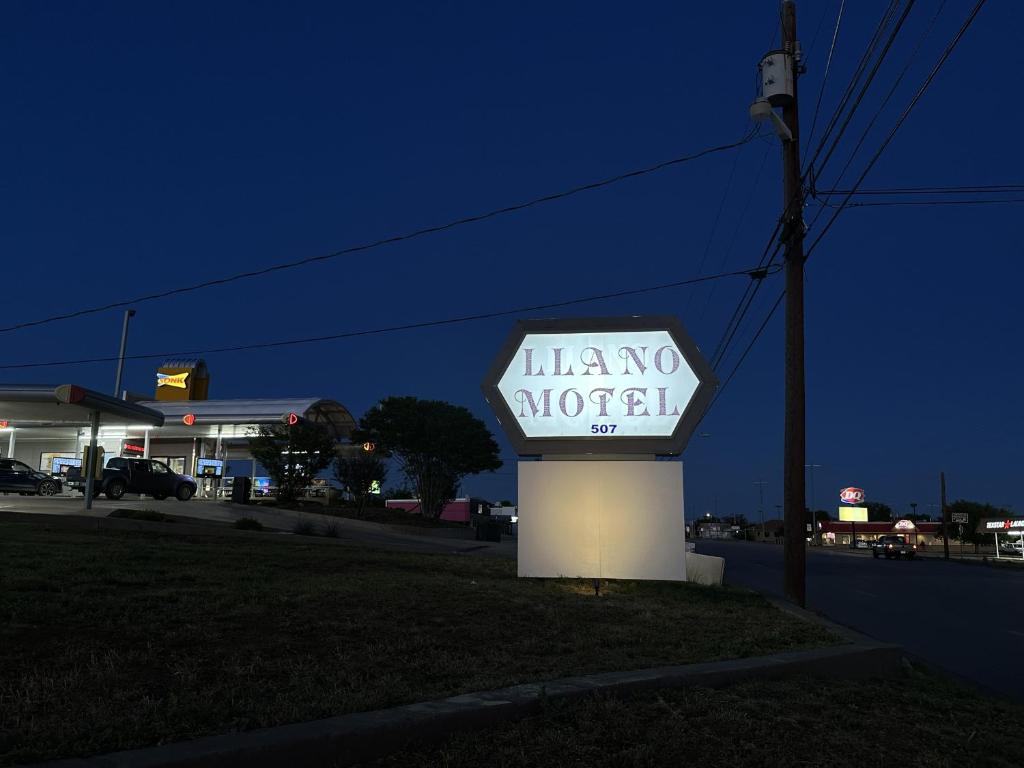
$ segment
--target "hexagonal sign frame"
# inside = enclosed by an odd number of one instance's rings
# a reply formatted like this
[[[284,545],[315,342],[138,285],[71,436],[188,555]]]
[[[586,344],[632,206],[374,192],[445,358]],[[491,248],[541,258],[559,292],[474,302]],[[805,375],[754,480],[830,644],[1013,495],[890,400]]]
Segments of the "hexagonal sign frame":
[[[482,391],[518,455],[615,454],[680,455],[714,396],[718,382],[711,368],[676,316],[634,316],[630,317],[518,320],[482,383]]]

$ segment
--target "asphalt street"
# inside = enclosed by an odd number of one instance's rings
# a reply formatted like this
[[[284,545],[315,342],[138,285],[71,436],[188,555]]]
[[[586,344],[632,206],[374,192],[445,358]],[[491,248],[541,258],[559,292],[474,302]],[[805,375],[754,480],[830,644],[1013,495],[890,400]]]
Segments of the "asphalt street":
[[[937,667],[976,682],[982,686],[1024,701],[1024,571],[932,560],[894,561],[873,558],[868,554],[810,548],[807,557],[807,607],[836,622],[883,641],[901,644],[909,653]],[[773,596],[783,597],[782,546],[740,542],[696,540],[696,552],[726,558],[725,583],[745,586]]]

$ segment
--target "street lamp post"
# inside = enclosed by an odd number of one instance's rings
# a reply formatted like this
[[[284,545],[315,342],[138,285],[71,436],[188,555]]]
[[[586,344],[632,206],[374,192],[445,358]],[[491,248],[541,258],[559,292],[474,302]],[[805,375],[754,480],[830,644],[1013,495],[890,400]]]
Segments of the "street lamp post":
[[[814,479],[814,469],[823,467],[823,465],[812,463],[803,465],[810,470],[810,496],[811,514],[810,514],[812,530],[812,541],[815,539],[820,546],[820,539],[817,534],[818,529],[815,518],[816,506]]]
[[[764,514],[764,510],[763,489],[766,482],[764,479],[753,482],[759,487],[759,509],[761,524],[761,531],[762,539],[766,538]]]
[[[122,332],[115,380],[114,397],[121,398],[121,386],[125,359],[128,330],[130,318],[136,314],[135,309],[127,309],[124,313]]]
[[[810,496],[812,516],[816,505],[814,486],[814,468],[821,468],[823,465],[812,463],[810,464],[804,464],[805,468],[810,470]]]

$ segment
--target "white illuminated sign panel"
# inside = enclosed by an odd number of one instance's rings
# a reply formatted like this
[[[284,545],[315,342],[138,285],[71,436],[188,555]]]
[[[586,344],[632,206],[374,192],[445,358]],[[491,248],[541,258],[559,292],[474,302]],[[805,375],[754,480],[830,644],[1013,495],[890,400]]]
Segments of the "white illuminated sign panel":
[[[498,389],[527,437],[590,437],[596,435],[644,437],[670,437],[698,387],[698,379],[667,331],[639,332],[528,334],[498,384]]]
[[[708,366],[675,318],[626,318],[618,319],[534,321],[519,323],[483,388],[519,453],[679,453],[710,400],[716,383]]]
[[[868,522],[868,509],[865,507],[851,507],[839,507],[838,512],[840,521],[855,522]]]

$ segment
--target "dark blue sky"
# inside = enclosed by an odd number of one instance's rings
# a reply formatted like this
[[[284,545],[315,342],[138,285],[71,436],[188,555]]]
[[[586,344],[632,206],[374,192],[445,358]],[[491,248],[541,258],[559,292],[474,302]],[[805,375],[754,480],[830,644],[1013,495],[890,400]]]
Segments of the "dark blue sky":
[[[0,124],[0,239],[5,275],[0,324],[6,325],[328,251],[460,217],[737,139],[746,131],[757,61],[774,41],[777,5],[765,3],[558,4],[402,3],[6,3],[0,11],[0,59],[5,118]],[[939,470],[947,471],[950,495],[1016,505],[1022,463],[1021,206],[859,208],[844,213],[807,265],[808,460],[814,462],[816,506],[833,508],[840,487],[854,483],[900,510],[937,503]],[[129,352],[174,352],[367,328],[560,300],[687,278],[710,272],[756,264],[781,208],[778,142],[756,140],[740,149],[521,213],[360,255],[138,306]],[[1017,3],[989,3],[864,186],[1024,183],[1019,141],[1023,11]],[[209,355],[212,397],[303,395],[334,397],[358,415],[384,395],[409,394],[464,404],[497,429],[478,384],[513,320],[505,319],[264,352]],[[688,514],[756,512],[758,478],[765,478],[765,507],[781,503],[782,335],[780,311],[685,453]],[[586,305],[552,315],[678,314],[706,354],[714,349],[744,287],[743,277],[714,284]],[[3,364],[117,354],[119,311],[2,335]],[[920,2],[819,185],[828,187],[939,3]],[[848,3],[818,124],[831,114],[885,3]],[[804,133],[809,130],[838,2],[797,4],[809,72],[801,81]],[[853,168],[858,171],[967,13],[966,4],[948,2],[921,54]],[[5,382],[77,382],[105,390],[113,385],[112,363],[0,372]],[[514,457],[501,437],[508,463],[499,475],[468,480],[466,490],[497,499],[514,496]],[[782,286],[778,276],[767,284],[722,369],[726,374]],[[129,389],[151,391],[155,362],[137,360],[127,367]]]

